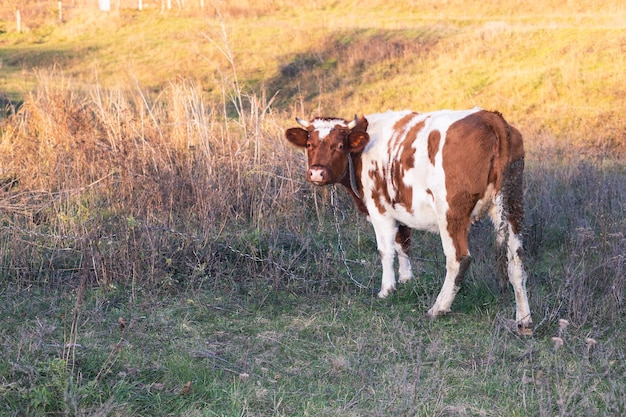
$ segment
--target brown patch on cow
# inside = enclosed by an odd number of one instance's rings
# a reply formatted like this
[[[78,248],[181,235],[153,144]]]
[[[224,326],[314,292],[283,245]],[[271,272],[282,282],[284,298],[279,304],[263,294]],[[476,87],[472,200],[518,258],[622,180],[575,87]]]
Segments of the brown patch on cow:
[[[430,161],[433,166],[435,165],[435,158],[438,151],[441,137],[441,133],[437,129],[430,132],[428,139],[428,156]]]
[[[472,258],[468,255],[464,255],[466,256],[462,256],[459,260],[460,265],[459,266],[459,270],[456,277],[455,278],[455,284],[458,288],[461,284],[471,263]]]
[[[411,229],[404,225],[399,225],[398,231],[397,231],[395,239],[396,242],[401,245],[402,251],[406,254],[408,254],[410,249],[411,243]]]
[[[368,173],[374,184],[372,191],[372,198],[379,212],[382,214],[386,212],[386,208],[383,204],[383,201],[390,203],[391,201],[387,185],[386,178],[386,169],[383,167],[379,168],[378,164],[376,161],[373,166]]]
[[[423,121],[414,126],[404,135],[398,135],[398,143],[393,146],[391,166],[391,179],[395,192],[395,197],[391,204],[395,205],[398,204],[404,207],[408,212],[412,213],[413,188],[405,183],[404,180],[407,171],[415,167],[415,156],[416,150],[414,146],[418,134],[424,126]],[[394,154],[397,148],[398,154]]]
[[[400,159],[405,171],[409,170],[415,166],[415,160],[414,155],[416,151],[413,145],[417,138],[418,133],[422,130],[425,124],[424,121],[418,123],[410,129],[406,136],[401,145],[402,147]]]
[[[417,113],[410,113],[398,120],[394,125],[393,130],[394,134],[396,134],[404,131],[407,125],[413,118]]]
[[[497,142],[497,138],[490,126],[483,121],[480,112],[471,115],[452,124],[448,129],[442,151],[443,165],[446,178],[446,187],[449,209],[447,215],[448,231],[453,240],[457,261],[469,254],[467,236],[470,223],[472,210],[485,193],[494,161],[494,148]]]
[[[472,197],[471,193],[459,192],[452,197],[448,196],[449,209],[447,215],[447,229],[452,239],[456,254],[456,260],[459,261],[464,256],[469,255],[468,236],[472,208],[479,197]]]

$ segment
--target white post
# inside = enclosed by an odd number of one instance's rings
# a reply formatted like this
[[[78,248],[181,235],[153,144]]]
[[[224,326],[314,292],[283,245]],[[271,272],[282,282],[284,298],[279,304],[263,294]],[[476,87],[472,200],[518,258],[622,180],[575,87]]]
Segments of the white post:
[[[101,11],[110,11],[110,0],[99,0],[99,7]]]
[[[21,33],[21,16],[19,8],[16,12],[16,24],[17,32],[20,33]]]
[[[142,0],[138,0],[138,10],[141,11],[142,11]]]
[[[62,1],[59,0],[57,4],[58,4],[58,10],[59,22],[62,23],[63,23],[62,3]]]

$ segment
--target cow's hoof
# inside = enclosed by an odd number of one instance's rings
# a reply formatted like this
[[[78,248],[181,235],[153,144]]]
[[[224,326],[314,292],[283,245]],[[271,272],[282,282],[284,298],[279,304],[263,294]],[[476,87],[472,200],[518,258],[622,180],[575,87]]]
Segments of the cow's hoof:
[[[528,323],[519,322],[521,323],[517,323],[517,331],[520,336],[532,336],[533,334],[533,326],[532,322],[526,322]]]
[[[399,282],[404,283],[406,283],[414,278],[412,274],[410,274],[406,276],[400,276],[399,281]]]
[[[431,318],[435,318],[443,316],[448,314],[452,311],[448,309],[447,310],[443,310],[435,309],[434,307],[430,309],[429,309],[427,315]]]
[[[384,288],[384,287],[379,291],[378,296],[380,298],[385,298],[393,292],[395,288],[394,286],[389,286],[391,287]]]

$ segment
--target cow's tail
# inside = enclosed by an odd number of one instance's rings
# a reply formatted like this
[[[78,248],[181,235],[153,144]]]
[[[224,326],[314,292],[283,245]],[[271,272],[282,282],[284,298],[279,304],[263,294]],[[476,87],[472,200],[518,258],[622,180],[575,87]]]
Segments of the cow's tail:
[[[500,291],[505,294],[508,289],[508,261],[507,248],[511,233],[520,237],[522,232],[524,211],[523,202],[523,182],[524,160],[523,140],[520,132],[508,123],[499,112],[491,112],[489,122],[497,139],[494,145],[494,163],[496,191],[493,204],[497,207],[496,213],[492,219],[495,227],[497,236],[498,276]]]

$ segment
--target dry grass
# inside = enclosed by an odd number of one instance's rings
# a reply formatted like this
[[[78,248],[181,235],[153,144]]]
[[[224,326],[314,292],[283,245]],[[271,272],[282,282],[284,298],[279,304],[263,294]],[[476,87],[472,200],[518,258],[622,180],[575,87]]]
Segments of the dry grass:
[[[294,155],[283,142],[274,140],[281,134],[263,98],[241,97],[240,122],[234,122],[217,113],[225,104],[209,106],[196,86],[188,83],[172,84],[156,97],[149,97],[140,90],[104,90],[97,86],[79,94],[68,86],[54,87],[46,81],[47,74],[40,74],[42,89],[27,98],[18,114],[4,121],[2,144],[2,174],[5,195],[1,204],[7,220],[3,230],[22,236],[3,253],[9,260],[4,269],[25,286],[38,280],[43,267],[45,280],[88,274],[101,283],[138,280],[157,283],[164,278],[213,261],[214,242],[230,242],[235,224],[239,233],[246,230],[277,230],[276,217],[285,211],[290,199],[301,187],[296,179]],[[195,252],[197,260],[186,259]]]
[[[38,283],[89,282],[100,285],[141,282],[160,287],[175,286],[191,277],[208,277],[216,285],[271,285],[277,288],[294,285],[304,291],[329,284],[328,265],[314,261],[326,257],[336,239],[330,211],[322,207],[327,203],[327,190],[305,186],[301,180],[302,159],[282,139],[283,114],[273,114],[266,97],[242,96],[235,90],[225,91],[226,102],[213,102],[192,82],[171,83],[157,96],[138,89],[106,90],[97,85],[79,92],[70,85],[49,82],[50,73],[39,73],[40,89],[29,96],[17,114],[3,120],[1,145],[3,230],[9,237],[3,244],[4,278],[24,287]],[[584,155],[544,134],[543,139],[529,144],[527,178],[528,239],[531,273],[539,291],[550,295],[534,297],[549,321],[565,313],[581,325],[620,315],[623,289],[624,197],[624,165],[608,153],[597,151]],[[370,239],[356,256],[375,254]],[[490,234],[475,244],[480,247],[490,246]],[[348,243],[354,237],[356,230],[345,232]],[[475,272],[489,281],[492,272]],[[341,204],[350,207],[350,202],[342,195]],[[227,116],[231,111],[238,115],[236,121]]]

